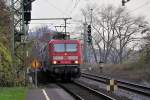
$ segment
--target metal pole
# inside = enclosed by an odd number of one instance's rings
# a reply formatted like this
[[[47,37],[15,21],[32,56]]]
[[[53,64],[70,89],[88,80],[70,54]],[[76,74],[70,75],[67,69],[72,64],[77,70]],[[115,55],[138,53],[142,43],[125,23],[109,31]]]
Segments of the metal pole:
[[[87,53],[87,48],[88,50],[87,46],[88,48],[87,43],[87,23],[82,24],[84,25],[84,32],[83,37],[84,43],[83,47],[84,53],[84,62],[87,63],[88,62]]]
[[[35,86],[37,89],[37,64],[35,60]],[[38,46],[37,48],[37,45],[38,44],[36,40],[35,43],[36,47],[35,47],[37,51]]]
[[[92,27],[92,15],[93,9],[89,9],[91,10],[91,22],[90,23]]]
[[[11,0],[11,19],[12,17],[11,22],[11,50],[12,62],[11,67],[14,68],[13,71],[14,72],[16,71],[15,67],[16,67],[14,63],[16,58],[15,53],[15,25],[14,27],[15,20],[14,16],[15,14],[14,8],[15,9],[14,5],[15,7],[14,0]],[[13,76],[14,80],[16,77],[16,73],[14,73],[13,72]],[[14,84],[15,86],[15,83]]]
[[[25,80],[24,81],[25,85],[27,85],[27,81],[26,81],[27,79],[26,75],[27,77],[27,72],[26,59],[26,40],[27,28],[27,24],[26,26],[25,22],[24,18],[25,19],[24,17],[24,13],[22,13],[22,23],[19,24],[22,26],[22,31],[24,35],[23,39],[22,43],[23,41],[23,72],[25,73],[24,76]],[[23,4],[24,6],[23,2],[23,0],[21,4],[22,6],[22,12],[24,12],[24,9]]]
[[[27,51],[27,38],[29,26],[25,24],[24,23],[25,27],[24,25],[25,30],[24,28],[25,35],[24,40],[24,66],[25,70],[24,68],[25,72],[25,85],[27,85],[27,67],[28,69],[27,62],[27,58],[29,55]]]
[[[66,33],[66,23],[67,19],[64,19],[65,23],[65,35]]]
[[[25,73],[26,75],[26,71],[22,70],[22,69],[26,69],[25,66],[26,66],[25,63],[25,45],[26,45],[24,41],[20,41],[20,36],[25,35],[25,31],[26,33],[25,29],[24,16],[23,0],[10,0],[11,2],[11,10],[12,18],[11,16],[12,20],[12,33],[11,37],[12,47],[11,53],[12,51],[12,59],[13,61],[12,66],[14,67],[14,71],[12,72],[19,71],[16,68],[22,67],[21,68],[21,71],[25,72],[24,75]],[[15,60],[22,61],[15,65],[14,62]],[[19,65],[21,64],[22,66]]]
[[[14,40],[14,0],[11,0],[11,17],[12,15],[11,19],[12,17],[11,22],[11,30],[12,34],[11,32],[11,38],[12,48],[11,52],[12,58],[13,62],[12,60],[12,67],[14,67],[14,58],[15,60],[14,50],[15,46],[14,43],[15,45]]]
[[[71,19],[73,18],[33,18],[30,20],[66,20]]]
[[[37,68],[35,68],[35,86],[37,89]]]

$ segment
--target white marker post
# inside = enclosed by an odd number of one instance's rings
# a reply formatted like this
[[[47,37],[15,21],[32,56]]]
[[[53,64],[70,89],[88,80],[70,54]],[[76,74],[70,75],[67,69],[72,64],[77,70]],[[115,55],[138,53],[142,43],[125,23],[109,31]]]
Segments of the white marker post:
[[[109,79],[108,81],[107,79],[107,91],[109,92],[113,92],[118,89],[117,85],[117,81],[113,79]]]

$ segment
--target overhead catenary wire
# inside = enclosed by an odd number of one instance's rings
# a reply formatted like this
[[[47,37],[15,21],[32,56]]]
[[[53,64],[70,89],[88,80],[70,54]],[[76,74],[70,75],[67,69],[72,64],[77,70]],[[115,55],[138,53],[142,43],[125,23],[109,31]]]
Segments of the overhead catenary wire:
[[[47,0],[47,2],[44,2],[50,6],[53,6],[53,8],[55,8],[56,10],[63,14],[63,15],[65,14],[65,15],[70,16],[66,12],[60,9],[48,0]],[[45,0],[44,0],[45,1]],[[47,3],[48,2],[48,3]]]
[[[69,14],[71,17],[74,11],[75,11],[79,4],[81,0],[76,0],[76,1],[72,8],[69,12]]]
[[[46,24],[53,25],[53,23],[43,23],[39,22],[41,23],[29,23],[32,24]]]
[[[78,6],[81,0],[76,0],[76,2],[73,8],[74,11]],[[73,12],[72,10],[71,13]]]
[[[70,0],[69,1],[66,5],[66,7],[65,11],[67,12],[67,9],[69,11],[68,7],[69,8],[71,8],[73,1],[74,0],[71,0],[71,3]]]
[[[148,1],[138,7],[132,10],[130,10],[130,13],[140,9],[150,4],[150,1]]]
[[[58,8],[56,5],[53,4],[52,2],[50,2],[50,0],[47,0],[47,2],[45,1],[46,4],[54,8],[62,14],[67,16],[71,16],[75,9],[77,8],[77,6],[78,6],[81,0],[76,0],[75,4],[73,5],[72,9],[69,11],[69,13],[67,11],[64,11]],[[74,0],[72,0],[72,3]],[[47,3],[48,2],[48,3]]]
[[[75,11],[79,4],[81,0],[75,0],[75,3],[74,2],[74,0],[72,0],[72,4],[73,2],[74,4],[73,6],[70,1],[67,5],[68,5],[66,8],[66,12],[68,12],[68,16],[69,15],[72,17],[73,12]],[[67,11],[67,10],[68,8],[72,8],[70,9]],[[70,7],[68,6],[72,5],[72,7]]]
[[[47,0],[52,6],[64,15],[71,16],[67,14],[68,13],[60,9],[53,4],[48,0]],[[64,19],[66,23],[66,21],[68,19]],[[66,28],[65,30],[66,33]],[[66,25],[64,26],[66,27]],[[71,19],[71,18],[70,17],[70,19]]]

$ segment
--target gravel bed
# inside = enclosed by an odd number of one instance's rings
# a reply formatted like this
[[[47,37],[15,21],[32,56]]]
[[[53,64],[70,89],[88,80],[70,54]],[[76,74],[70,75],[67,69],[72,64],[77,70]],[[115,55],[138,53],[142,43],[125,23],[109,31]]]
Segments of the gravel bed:
[[[99,95],[94,93],[93,92],[86,89],[80,86],[74,85],[76,84],[69,83],[65,84],[67,83],[64,84],[60,84],[64,86],[71,91],[76,94],[83,98],[85,99],[83,100],[107,100],[105,99]]]
[[[115,95],[117,99],[118,97],[118,100],[150,100],[150,98],[145,96],[144,96],[131,92],[118,88],[118,90],[117,90],[112,93],[111,94],[111,95]],[[89,85],[99,90],[103,90],[104,92],[108,93],[106,90],[106,86],[108,86],[102,83],[97,82],[89,79],[84,78],[80,78],[79,81]]]

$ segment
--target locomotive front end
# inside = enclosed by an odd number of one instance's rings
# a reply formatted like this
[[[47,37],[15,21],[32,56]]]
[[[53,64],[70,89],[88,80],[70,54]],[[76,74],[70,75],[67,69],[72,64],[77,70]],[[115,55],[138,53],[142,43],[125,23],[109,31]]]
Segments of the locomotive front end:
[[[55,77],[65,79],[63,78],[67,79],[78,78],[80,75],[80,69],[81,57],[80,42],[76,40],[59,40],[51,42],[51,49],[49,55],[51,55],[50,58],[51,70],[53,74],[51,74]]]

